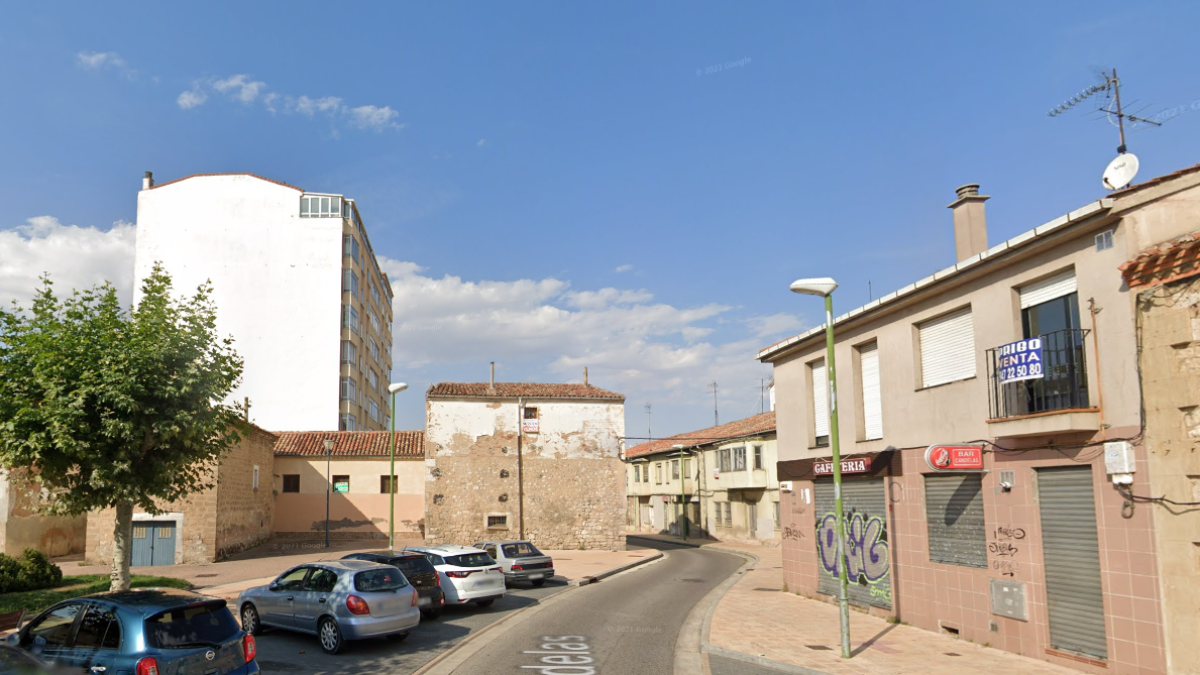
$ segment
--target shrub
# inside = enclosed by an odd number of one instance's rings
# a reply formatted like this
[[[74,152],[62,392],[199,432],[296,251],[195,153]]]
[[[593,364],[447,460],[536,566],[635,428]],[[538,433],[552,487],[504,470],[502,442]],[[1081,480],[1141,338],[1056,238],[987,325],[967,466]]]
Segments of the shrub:
[[[21,569],[20,562],[16,559],[10,556],[0,553],[0,593],[5,593],[14,592],[21,590],[18,586],[18,580]]]
[[[51,562],[45,553],[29,548],[24,551],[20,560],[4,554],[0,554],[0,593],[19,592],[42,589],[55,586],[61,582],[62,572],[60,568]]]

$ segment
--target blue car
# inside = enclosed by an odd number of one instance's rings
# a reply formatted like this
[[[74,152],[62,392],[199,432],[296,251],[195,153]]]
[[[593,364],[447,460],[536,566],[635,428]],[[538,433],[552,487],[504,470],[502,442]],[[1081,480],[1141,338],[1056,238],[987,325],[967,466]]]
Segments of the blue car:
[[[155,588],[103,593],[64,601],[45,610],[8,638],[10,645],[20,648],[55,666],[96,675],[155,675],[171,673],[203,673],[209,675],[249,675],[259,672],[254,637],[242,631],[224,600],[179,589]]]

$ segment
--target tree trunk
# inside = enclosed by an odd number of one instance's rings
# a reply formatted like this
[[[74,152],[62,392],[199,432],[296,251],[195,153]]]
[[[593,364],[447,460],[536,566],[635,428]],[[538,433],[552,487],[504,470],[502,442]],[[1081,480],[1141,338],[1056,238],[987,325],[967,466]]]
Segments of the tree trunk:
[[[112,566],[110,577],[111,581],[110,590],[115,591],[128,590],[130,586],[130,572],[132,553],[132,525],[133,503],[123,501],[116,505]]]

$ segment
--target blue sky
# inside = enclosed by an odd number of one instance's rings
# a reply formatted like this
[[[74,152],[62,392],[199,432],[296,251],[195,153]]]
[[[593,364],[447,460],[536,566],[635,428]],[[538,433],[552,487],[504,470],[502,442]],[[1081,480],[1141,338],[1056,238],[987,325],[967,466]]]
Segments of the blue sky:
[[[422,392],[433,380],[483,380],[493,359],[503,380],[579,381],[587,364],[593,383],[626,393],[628,435],[646,436],[645,402],[653,404],[655,437],[712,424],[711,380],[718,384],[722,421],[758,412],[760,382],[770,371],[754,361],[755,350],[820,321],[820,306],[785,290],[794,277],[832,274],[840,280],[839,311],[893,290],[954,262],[948,203],[961,183],[980,182],[988,201],[989,239],[998,242],[1104,195],[1099,174],[1115,153],[1117,130],[1088,104],[1053,120],[1046,111],[1096,80],[1092,68],[1118,67],[1128,111],[1172,117],[1163,127],[1133,129],[1128,138],[1147,178],[1200,162],[1200,83],[1195,34],[1200,7],[1184,2],[979,3],[686,3],[347,3],[265,3],[143,4],[125,11],[88,5],[13,6],[0,29],[0,72],[11,93],[0,113],[0,293],[21,296],[42,270],[78,284],[124,275],[141,173],[151,169],[160,181],[200,172],[246,171],[357,199],[379,255],[386,257],[397,285],[395,377],[414,385],[397,418],[405,428],[422,426]]]

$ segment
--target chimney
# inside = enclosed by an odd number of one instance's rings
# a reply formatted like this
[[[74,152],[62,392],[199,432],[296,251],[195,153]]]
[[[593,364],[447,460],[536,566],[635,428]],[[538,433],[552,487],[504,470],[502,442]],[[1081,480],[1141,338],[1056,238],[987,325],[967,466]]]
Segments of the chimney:
[[[588,368],[584,366],[584,385],[586,386],[590,386],[588,382]]]
[[[493,360],[490,365],[491,367],[491,372],[489,390],[489,394],[494,395],[495,393],[495,363]]]
[[[956,261],[961,261],[988,250],[984,203],[990,196],[979,194],[979,184],[967,184],[956,189],[957,199],[947,207],[952,210],[956,253]]]
[[[146,171],[144,175],[143,182],[143,190],[152,188],[154,184],[152,173],[151,171]]]

